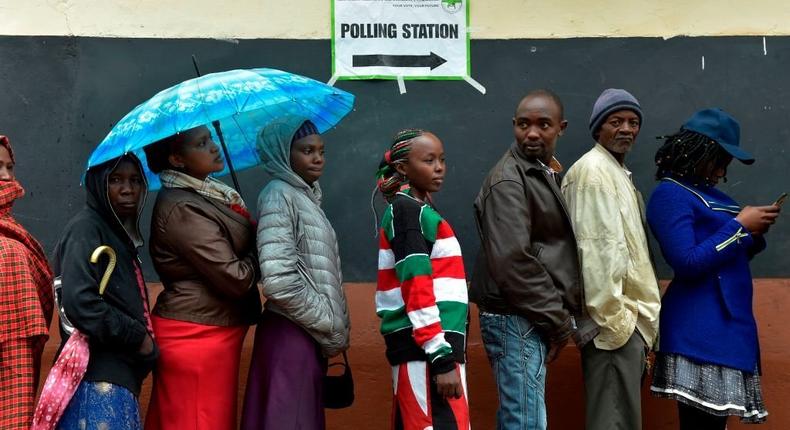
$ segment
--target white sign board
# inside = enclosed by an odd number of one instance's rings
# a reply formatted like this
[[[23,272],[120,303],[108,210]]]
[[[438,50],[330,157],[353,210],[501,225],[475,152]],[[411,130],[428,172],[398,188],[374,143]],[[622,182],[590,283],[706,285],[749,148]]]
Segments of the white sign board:
[[[462,79],[469,76],[468,0],[333,0],[332,29],[333,76],[339,79],[418,79]]]

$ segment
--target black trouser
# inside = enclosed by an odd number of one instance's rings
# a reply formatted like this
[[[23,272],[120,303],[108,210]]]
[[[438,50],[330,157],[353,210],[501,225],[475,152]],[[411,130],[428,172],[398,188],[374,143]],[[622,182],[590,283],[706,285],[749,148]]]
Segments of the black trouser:
[[[693,406],[687,405],[678,401],[678,406],[680,426],[680,430],[725,430],[728,416],[719,416],[710,414]]]

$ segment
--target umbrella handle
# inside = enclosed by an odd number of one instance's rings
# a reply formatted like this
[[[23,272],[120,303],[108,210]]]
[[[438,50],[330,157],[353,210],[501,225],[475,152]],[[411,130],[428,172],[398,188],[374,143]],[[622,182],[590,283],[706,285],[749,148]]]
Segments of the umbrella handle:
[[[221,147],[223,151],[225,161],[226,161],[234,186],[241,197],[241,189],[232,162],[228,149],[225,143],[219,120],[212,121],[212,123],[220,142]],[[202,77],[196,57],[193,53],[191,57],[195,71],[198,77]]]
[[[98,263],[99,259],[102,254],[107,254],[109,261],[106,269],[105,270],[99,285],[99,294],[103,295],[112,273],[116,265],[117,259],[115,251],[109,246],[105,245],[101,245],[94,250],[90,258],[90,262],[94,264]]]
[[[241,190],[236,174],[235,170],[233,166],[229,151],[225,143],[223,134],[220,125],[220,121],[213,121],[212,124],[215,130],[220,141],[220,143],[230,174],[236,190],[241,196]]]

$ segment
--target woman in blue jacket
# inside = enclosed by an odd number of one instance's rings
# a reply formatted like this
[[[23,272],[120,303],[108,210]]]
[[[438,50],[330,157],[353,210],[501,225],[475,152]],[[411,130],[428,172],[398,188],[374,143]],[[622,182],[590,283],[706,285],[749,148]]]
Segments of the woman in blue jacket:
[[[726,175],[727,167],[734,157],[747,165],[755,160],[739,146],[740,127],[736,120],[720,109],[705,109],[694,114],[675,135],[669,136],[656,154],[657,178],[661,181],[650,199],[647,209],[648,222],[674,275],[663,299],[660,317],[660,344],[651,392],[657,396],[678,400],[680,429],[725,429],[728,415],[737,415],[745,422],[758,423],[764,421],[767,414],[761,392],[758,335],[752,308],[753,285],[749,265],[750,259],[765,248],[763,236],[780,213],[777,206],[742,207],[714,186]]]

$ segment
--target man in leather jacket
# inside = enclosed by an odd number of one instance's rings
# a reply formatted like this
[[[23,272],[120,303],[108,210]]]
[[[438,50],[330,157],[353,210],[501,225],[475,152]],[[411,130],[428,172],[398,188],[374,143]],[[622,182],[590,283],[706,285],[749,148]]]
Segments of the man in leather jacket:
[[[481,241],[481,249],[475,267],[469,298],[479,306],[482,336],[498,387],[500,405],[497,414],[497,429],[546,429],[545,391],[546,363],[554,361],[573,334],[577,344],[583,344],[594,336],[595,326],[586,315],[576,243],[571,224],[559,186],[561,166],[554,157],[556,142],[567,126],[559,97],[547,90],[534,90],[522,99],[513,118],[515,140],[485,179],[474,205],[476,221]],[[521,411],[538,411],[526,415]]]

